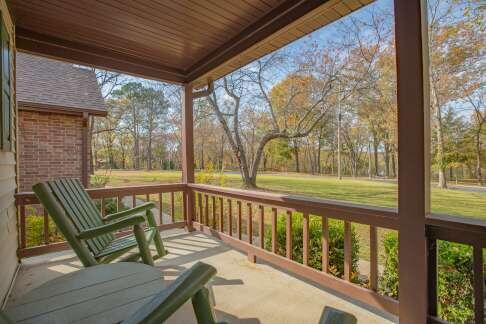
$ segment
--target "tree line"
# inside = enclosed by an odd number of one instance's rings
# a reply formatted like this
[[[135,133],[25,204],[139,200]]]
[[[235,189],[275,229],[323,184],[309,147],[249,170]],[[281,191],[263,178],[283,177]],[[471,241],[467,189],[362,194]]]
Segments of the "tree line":
[[[258,173],[267,171],[282,172],[301,172],[342,176],[395,178],[398,172],[396,78],[392,7],[381,1],[341,20],[335,24],[268,55],[216,81],[213,92],[207,97],[195,100],[195,165],[197,169],[239,170],[245,187],[256,187]],[[486,108],[484,104],[484,17],[479,1],[433,0],[428,3],[429,18],[431,163],[433,174],[441,188],[446,188],[448,180],[472,179],[482,185],[485,179]],[[129,78],[120,82],[120,77],[108,78],[102,73],[99,81],[107,94],[108,117],[96,119],[93,128],[92,156],[95,167],[129,169],[181,169],[181,89],[175,86]]]

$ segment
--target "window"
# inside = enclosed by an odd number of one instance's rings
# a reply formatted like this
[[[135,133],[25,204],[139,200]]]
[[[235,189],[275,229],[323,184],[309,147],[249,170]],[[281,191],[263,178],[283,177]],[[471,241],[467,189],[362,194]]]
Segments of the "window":
[[[1,123],[0,127],[1,131],[1,141],[0,145],[2,151],[10,151],[12,147],[12,134],[11,97],[10,88],[11,84],[10,67],[10,46],[9,35],[2,19],[1,24],[1,89]]]

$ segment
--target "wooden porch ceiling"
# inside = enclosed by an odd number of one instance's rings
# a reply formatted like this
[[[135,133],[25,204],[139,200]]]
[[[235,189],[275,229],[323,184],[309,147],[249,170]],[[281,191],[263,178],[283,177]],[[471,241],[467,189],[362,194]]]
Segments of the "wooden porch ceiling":
[[[178,1],[162,0],[7,0],[16,25],[16,45],[19,50],[83,64],[169,82],[182,83],[192,82],[196,87],[203,85],[208,78],[216,79],[320,27],[336,20],[374,0],[182,0]]]

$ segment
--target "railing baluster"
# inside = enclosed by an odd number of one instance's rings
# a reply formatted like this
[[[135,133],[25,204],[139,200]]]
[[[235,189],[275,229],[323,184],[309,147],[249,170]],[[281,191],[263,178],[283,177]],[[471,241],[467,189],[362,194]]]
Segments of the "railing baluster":
[[[137,203],[136,199],[137,199],[135,194],[133,194],[132,197],[132,207],[136,207]]]
[[[369,276],[370,282],[370,289],[377,291],[378,281],[378,256],[377,233],[377,228],[374,226],[370,226],[370,278]]]
[[[122,209],[122,201],[123,197],[122,196],[118,196],[117,199],[117,212],[121,211]]]
[[[304,265],[308,265],[309,253],[309,214],[307,213],[303,213],[303,263]]]
[[[205,212],[204,225],[209,226],[209,198],[207,194],[205,196]]]
[[[437,270],[438,263],[437,254],[437,240],[433,237],[427,237],[427,248],[428,258],[427,263],[428,271],[428,315],[435,317],[438,315],[437,294],[437,283],[438,285]]]
[[[324,216],[322,216],[322,225],[321,223],[322,229],[322,271],[326,273],[328,273],[329,265],[329,235],[328,222],[328,218]]]
[[[237,228],[238,239],[241,240],[242,238],[242,230],[241,232],[242,224],[242,205],[241,201],[238,200],[237,203],[238,211]]]
[[[214,196],[212,196],[212,228],[215,229],[216,229],[216,197]]]
[[[287,210],[286,221],[286,256],[288,259],[292,259],[292,242],[292,212],[291,210]]]
[[[474,283],[473,287],[474,291],[474,305],[475,319],[475,323],[484,323],[484,288],[483,257],[482,246],[476,245],[473,248],[473,263]]]
[[[175,204],[174,200],[175,200],[174,196],[174,192],[172,192],[170,193],[171,201],[171,220],[173,224],[175,221]]]
[[[159,213],[160,223],[162,226],[163,222],[163,197],[162,193],[160,193],[158,194],[159,198]]]
[[[202,197],[202,193],[198,193],[198,201],[199,217],[198,221],[202,224],[204,224],[203,218],[204,220],[203,212]]]
[[[278,212],[277,208],[272,208],[272,225],[271,223],[272,229],[272,251],[273,253],[277,253],[277,216]]]
[[[26,246],[26,219],[25,206],[22,202],[22,204],[20,207],[20,233],[21,231],[20,240],[20,244],[21,248],[25,248]]]
[[[351,252],[352,246],[351,247],[352,242],[351,239],[352,239],[351,234],[351,224],[349,221],[345,221],[344,224],[344,279],[347,281],[351,281],[351,276],[352,256]]]
[[[183,192],[181,193],[182,197],[182,201],[183,219],[187,227],[188,225],[189,227],[188,207],[187,204],[188,196],[190,193]]]
[[[233,224],[232,207],[232,200],[230,199],[227,200],[228,206],[228,224],[229,230],[228,232],[231,237],[233,232],[232,228]]]
[[[253,224],[252,217],[252,203],[248,202],[247,205],[247,210],[248,222],[247,227],[248,243],[251,244],[253,243],[253,232],[252,228]]]
[[[101,201],[101,212],[103,217],[106,216],[106,202],[105,198],[102,198]]]
[[[259,229],[260,248],[264,248],[264,212],[264,207],[265,206],[261,205],[259,207],[260,210]]]
[[[219,230],[220,232],[224,232],[224,221],[223,223],[224,217],[224,206],[223,197],[219,197],[220,212],[219,215]]]
[[[150,194],[146,194],[146,202],[150,202]]]
[[[43,232],[44,244],[47,245],[49,244],[49,220],[47,211],[44,207],[43,209]]]

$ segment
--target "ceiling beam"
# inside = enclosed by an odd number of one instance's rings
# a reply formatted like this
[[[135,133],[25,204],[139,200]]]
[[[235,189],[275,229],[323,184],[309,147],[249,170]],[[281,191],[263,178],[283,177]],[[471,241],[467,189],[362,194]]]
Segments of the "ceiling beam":
[[[247,27],[240,33],[199,61],[187,70],[187,77],[189,82],[196,80],[202,76],[258,43],[262,41],[276,32],[309,13],[315,9],[329,1],[330,0],[287,0],[277,7],[255,22]]]
[[[16,27],[16,47],[21,51],[79,64],[113,71],[156,80],[180,84],[185,83],[186,77],[183,71],[162,65],[156,62],[146,61],[119,53],[114,51],[90,45],[87,45],[58,38],[37,33],[33,31],[19,27]]]

